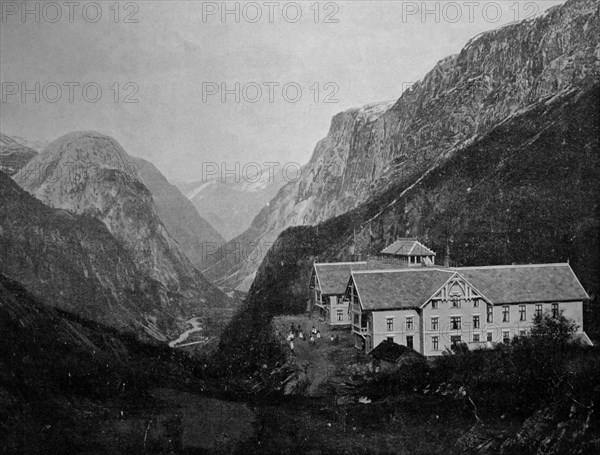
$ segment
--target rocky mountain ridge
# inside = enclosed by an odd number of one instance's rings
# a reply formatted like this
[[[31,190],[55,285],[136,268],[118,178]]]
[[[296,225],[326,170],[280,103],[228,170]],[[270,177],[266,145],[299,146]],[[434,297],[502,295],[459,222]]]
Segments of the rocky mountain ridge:
[[[313,225],[346,212],[394,187],[406,188],[455,152],[477,141],[492,129],[540,103],[597,79],[600,73],[599,22],[599,4],[591,0],[570,0],[565,4],[549,9],[546,14],[479,35],[470,41],[459,54],[444,59],[393,104],[377,104],[340,113],[333,118],[328,136],[318,143],[306,168],[314,171],[304,172],[300,181],[288,183],[255,219],[247,231],[231,241],[220,253],[215,255],[204,274],[224,288],[248,289],[258,266],[269,248],[286,227],[298,225]]]
[[[188,319],[199,314],[203,309],[222,308],[230,304],[229,299],[203,277],[182,252],[179,245],[168,231],[159,216],[153,196],[141,179],[135,162],[113,138],[94,132],[79,132],[66,135],[52,142],[44,151],[29,162],[14,178],[23,188],[43,202],[55,208],[100,220],[135,263],[140,274],[158,285],[156,289],[159,305],[167,315],[173,312],[170,307],[178,309],[174,312],[180,317],[179,324],[183,327]]]
[[[196,268],[201,269],[206,258],[208,252],[215,245],[222,245],[225,241],[209,222],[204,219],[182,193],[164,177],[160,171],[150,162],[141,158],[130,156],[127,164],[131,169],[137,171],[138,176],[151,192],[160,218],[169,232],[176,240],[184,253]],[[9,175],[14,175],[49,144],[39,141],[31,143],[22,138],[10,136],[0,133],[0,170]]]

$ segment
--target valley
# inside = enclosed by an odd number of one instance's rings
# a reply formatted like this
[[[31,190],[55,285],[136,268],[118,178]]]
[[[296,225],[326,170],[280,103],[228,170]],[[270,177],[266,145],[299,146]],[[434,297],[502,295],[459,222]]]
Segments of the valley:
[[[154,136],[72,129],[47,141],[31,141],[4,128],[0,136],[0,448],[2,453],[177,454],[418,454],[527,455],[584,454],[600,452],[600,193],[600,5],[598,0],[569,0],[533,17],[491,28],[470,38],[457,53],[441,59],[393,100],[339,110],[295,180],[262,165],[238,166],[232,179],[225,160],[271,144],[252,142],[259,131],[269,131],[282,150],[295,140],[297,131],[279,126],[277,105],[263,118],[246,105],[212,106],[211,116],[200,110],[174,114],[168,109],[193,93],[150,103],[131,125],[151,124]],[[189,29],[165,27],[158,37],[182,54],[158,62],[167,68],[149,88],[181,76],[177,65],[202,57],[202,71],[216,71],[212,51],[193,42]],[[109,132],[132,106],[120,105],[96,123]],[[338,71],[382,82],[355,62],[343,66]],[[172,160],[144,147],[153,142],[171,146]],[[182,153],[197,128],[207,137],[195,149]],[[407,51],[382,34],[377,39],[399,55]],[[135,68],[132,55],[124,52],[120,71]],[[132,43],[140,47],[148,25],[141,24]],[[498,340],[491,340],[491,324],[513,324],[500,327]],[[325,290],[326,279],[340,281],[341,290]],[[335,40],[335,33],[318,31],[315,40]],[[223,66],[229,70],[252,57],[245,55]],[[398,243],[411,246],[405,252],[383,250]],[[307,121],[293,126],[305,133],[316,125]],[[233,22],[218,33],[234,36]],[[221,149],[207,148],[221,134]],[[272,58],[287,60],[289,52],[276,52]],[[199,71],[185,76],[195,80],[207,75]],[[255,57],[268,67],[266,54]],[[521,273],[536,266],[537,275]],[[239,123],[240,111],[251,120]],[[294,71],[306,64],[299,58]]]

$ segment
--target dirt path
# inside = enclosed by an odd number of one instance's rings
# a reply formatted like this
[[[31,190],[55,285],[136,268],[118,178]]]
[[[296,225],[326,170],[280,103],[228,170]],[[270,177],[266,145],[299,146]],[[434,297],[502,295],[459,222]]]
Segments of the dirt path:
[[[318,321],[314,316],[311,320],[308,316],[301,315],[299,316],[282,316],[274,319],[275,328],[279,331],[281,341],[287,345],[286,337],[289,333],[291,323],[296,327],[301,326],[307,339],[302,341],[297,336],[294,340],[294,354],[298,363],[305,367],[309,383],[306,395],[313,396],[321,396],[327,393],[326,386],[333,379],[339,376],[344,366],[352,362],[356,354],[349,329],[332,329],[324,323]],[[321,338],[313,344],[308,341],[313,324],[321,333]],[[340,340],[336,343],[331,341],[332,334]]]

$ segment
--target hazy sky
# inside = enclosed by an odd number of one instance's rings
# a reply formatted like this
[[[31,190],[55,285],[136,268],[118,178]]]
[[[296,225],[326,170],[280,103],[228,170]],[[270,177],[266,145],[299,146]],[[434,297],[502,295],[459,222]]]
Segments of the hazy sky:
[[[370,102],[397,99],[407,85],[421,78],[439,59],[459,51],[472,36],[543,10],[562,1],[529,2],[525,1],[430,2],[370,1],[227,2],[227,8],[233,12],[223,17],[223,2],[196,1],[148,1],[126,2],[81,2],[72,6],[64,2],[27,2],[28,13],[23,17],[22,2],[2,1],[0,29],[0,80],[2,84],[0,131],[32,140],[51,140],[73,130],[95,130],[114,136],[130,154],[151,159],[171,180],[200,180],[203,162],[307,162],[317,141],[325,136],[334,113]],[[222,102],[221,83],[231,90]],[[423,17],[423,5],[431,12]],[[31,91],[22,99],[24,88]]]

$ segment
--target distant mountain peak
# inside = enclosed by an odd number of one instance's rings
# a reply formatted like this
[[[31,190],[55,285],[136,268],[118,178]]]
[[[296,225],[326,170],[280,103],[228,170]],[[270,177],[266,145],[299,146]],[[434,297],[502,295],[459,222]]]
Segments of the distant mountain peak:
[[[14,175],[34,157],[37,155],[38,151],[34,148],[28,145],[27,141],[17,137],[12,137],[2,133],[0,133],[0,172],[4,172],[8,175]]]

